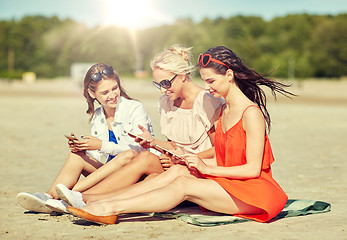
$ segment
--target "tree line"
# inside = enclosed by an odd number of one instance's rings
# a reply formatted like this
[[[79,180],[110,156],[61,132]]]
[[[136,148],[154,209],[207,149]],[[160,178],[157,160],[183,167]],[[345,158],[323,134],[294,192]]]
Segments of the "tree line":
[[[0,78],[19,78],[23,72],[31,71],[36,73],[38,77],[46,77],[69,76],[71,63],[80,62],[104,62],[112,65],[122,74],[133,74],[135,70],[142,70],[149,71],[149,61],[158,52],[176,43],[186,46],[191,47],[195,58],[202,52],[213,46],[223,45],[233,50],[249,66],[258,72],[281,78],[308,78],[337,77],[347,76],[347,14],[329,15],[296,14],[278,17],[266,22],[262,17],[246,16],[235,16],[228,18],[204,19],[196,24],[190,19],[179,19],[173,24],[139,30],[131,32],[126,28],[114,26],[101,26],[89,28],[82,24],[69,19],[61,19],[57,17],[27,16],[19,20],[0,21]]]

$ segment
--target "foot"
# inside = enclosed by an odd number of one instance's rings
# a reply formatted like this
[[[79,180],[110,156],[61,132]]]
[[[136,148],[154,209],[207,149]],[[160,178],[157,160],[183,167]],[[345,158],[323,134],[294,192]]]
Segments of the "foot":
[[[17,195],[17,201],[19,205],[20,205],[24,208],[30,211],[45,213],[51,213],[53,210],[46,206],[46,204],[45,204],[47,200],[52,199],[52,197],[45,193],[28,193],[22,192]]]
[[[49,208],[53,211],[63,213],[69,213],[66,209],[66,207],[69,205],[67,204],[62,200],[48,199],[45,204]]]
[[[82,197],[82,195],[80,192],[69,190],[65,185],[61,184],[57,184],[56,187],[56,191],[60,199],[62,200],[70,206],[72,206],[78,208],[82,208],[87,204],[83,201]]]
[[[101,224],[115,224],[117,219],[117,215],[99,216],[93,215],[81,209],[68,206],[66,210],[76,216],[89,221]]]

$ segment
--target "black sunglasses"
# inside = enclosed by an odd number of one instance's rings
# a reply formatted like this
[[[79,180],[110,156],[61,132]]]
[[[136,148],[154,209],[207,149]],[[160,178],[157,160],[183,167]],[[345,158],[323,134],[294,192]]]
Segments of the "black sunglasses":
[[[102,74],[104,74],[106,76],[110,76],[114,74],[114,72],[112,66],[110,66],[105,68],[100,72],[98,72],[92,75],[91,78],[94,82],[100,82],[98,81],[102,80]]]
[[[169,89],[171,87],[172,83],[172,81],[179,75],[177,74],[170,80],[165,79],[161,81],[159,82],[161,83],[158,83],[154,81],[153,82],[154,86],[155,86],[159,89],[163,88],[165,89]]]

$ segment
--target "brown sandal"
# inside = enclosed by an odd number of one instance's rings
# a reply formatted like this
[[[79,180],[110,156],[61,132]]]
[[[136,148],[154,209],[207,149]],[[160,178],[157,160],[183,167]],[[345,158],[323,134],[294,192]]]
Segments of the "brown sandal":
[[[99,216],[93,215],[79,208],[77,208],[69,206],[68,208],[67,206],[67,211],[71,213],[76,216],[89,221],[101,224],[115,224],[117,220],[117,215]]]

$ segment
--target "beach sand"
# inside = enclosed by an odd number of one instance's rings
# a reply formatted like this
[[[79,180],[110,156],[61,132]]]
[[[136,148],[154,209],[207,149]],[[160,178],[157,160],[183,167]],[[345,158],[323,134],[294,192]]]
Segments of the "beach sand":
[[[89,134],[88,116],[80,84],[71,80],[58,79],[53,81],[39,81],[33,84],[27,84],[20,82],[0,82],[0,170],[0,239],[169,239],[324,239],[347,239],[347,190],[347,81],[304,81],[299,84],[295,82],[290,90],[300,95],[292,100],[279,97],[276,103],[269,97],[269,110],[272,117],[272,125],[270,139],[276,160],[273,165],[273,174],[275,178],[291,199],[305,199],[325,201],[332,204],[332,210],[328,213],[288,218],[269,223],[248,222],[214,227],[200,227],[187,224],[180,221],[155,218],[127,220],[119,218],[119,224],[104,226],[88,224],[70,215],[52,216],[48,214],[38,214],[27,211],[17,204],[16,195],[20,192],[43,192],[47,190],[66,159],[68,152],[67,144],[64,135],[73,132],[77,135]],[[160,94],[152,85],[149,80],[126,80],[124,85],[130,95],[143,102],[152,120],[156,135],[161,138],[158,119],[157,100]]]

